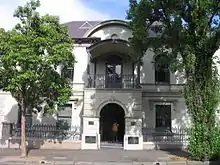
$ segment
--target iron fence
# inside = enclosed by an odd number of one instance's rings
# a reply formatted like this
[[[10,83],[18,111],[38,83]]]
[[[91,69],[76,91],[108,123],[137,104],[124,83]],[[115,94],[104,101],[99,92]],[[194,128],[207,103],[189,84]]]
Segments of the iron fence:
[[[68,139],[75,140],[80,140],[81,138],[80,127],[68,128],[58,124],[53,125],[39,124],[34,124],[30,127],[26,128],[26,137],[28,138],[43,139],[53,139],[64,140]],[[188,142],[190,133],[190,129],[188,128],[178,128],[166,129],[148,128],[144,128],[142,131],[143,137],[143,141],[146,142],[162,143],[175,144],[185,144]],[[21,136],[21,130],[20,126],[17,125],[12,123],[3,123],[2,138],[5,139],[9,139],[10,137],[13,139],[19,139]]]
[[[80,128],[78,127],[71,128],[69,127],[63,127],[57,123],[57,124],[52,125],[44,124],[34,124],[31,126],[26,128],[26,136],[27,138],[44,139],[50,139],[65,140],[70,139],[74,140],[78,140],[81,138],[80,135]],[[13,123],[3,123],[3,134],[4,139],[8,139],[9,137],[13,139],[19,139],[21,136],[21,126]]]
[[[143,141],[146,142],[163,143],[180,143],[184,144],[188,142],[190,133],[190,129],[188,128],[181,128],[163,129],[150,128],[147,128],[143,129]]]

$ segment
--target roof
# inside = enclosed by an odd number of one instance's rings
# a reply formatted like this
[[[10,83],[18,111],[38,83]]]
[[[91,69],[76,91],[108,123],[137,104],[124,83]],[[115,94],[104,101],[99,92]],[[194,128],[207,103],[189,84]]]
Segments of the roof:
[[[70,36],[73,38],[83,38],[84,34],[89,30],[91,29],[96,25],[102,22],[100,21],[74,21],[66,23],[65,23],[67,26],[69,30]]]

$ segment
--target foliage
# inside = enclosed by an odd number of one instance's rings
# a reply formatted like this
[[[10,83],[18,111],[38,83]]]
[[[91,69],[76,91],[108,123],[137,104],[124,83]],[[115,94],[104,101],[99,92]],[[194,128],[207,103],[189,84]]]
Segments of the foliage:
[[[128,18],[133,32],[133,36],[131,40],[131,45],[137,53],[134,57],[135,59],[139,59],[143,57],[148,49],[153,49],[156,55],[159,54],[166,54],[170,60],[172,69],[183,72],[186,80],[186,83],[184,87],[184,95],[187,106],[192,119],[192,129],[189,148],[191,154],[191,158],[197,160],[212,159],[220,154],[220,150],[216,145],[220,136],[219,131],[214,131],[216,128],[216,110],[219,104],[219,81],[215,66],[213,64],[213,55],[219,47],[220,35],[220,0],[185,0],[181,1],[177,0],[153,0],[139,0],[138,2],[135,0],[130,0],[130,7],[128,13]],[[203,146],[208,146],[210,144],[207,148]]]
[[[14,16],[18,18],[20,21],[12,30],[6,31],[3,29],[0,30],[0,88],[11,93],[21,107],[22,115],[25,116],[26,110],[35,108],[40,111],[43,104],[45,107],[43,112],[53,112],[57,104],[62,105],[67,102],[71,94],[71,84],[69,80],[59,75],[59,74],[56,70],[58,66],[73,66],[75,61],[72,53],[73,47],[72,39],[69,36],[67,27],[65,25],[61,25],[58,18],[48,15],[40,16],[36,9],[40,6],[40,2],[37,0],[32,0],[24,6],[19,6],[15,12]]]

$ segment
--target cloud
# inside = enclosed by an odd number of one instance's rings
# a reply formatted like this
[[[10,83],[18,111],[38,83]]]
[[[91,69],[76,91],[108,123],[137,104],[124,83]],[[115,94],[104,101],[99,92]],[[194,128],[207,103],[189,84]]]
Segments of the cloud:
[[[97,2],[104,3],[108,2],[109,3],[115,4],[119,6],[126,6],[130,3],[129,2],[128,0],[96,0]]]
[[[102,20],[111,19],[110,15],[95,10],[87,7],[83,4],[81,0],[41,0],[41,6],[38,11],[42,14],[47,14],[59,16],[60,18],[61,23],[77,20]],[[15,25],[17,20],[13,17],[13,13],[17,6],[19,5],[23,5],[29,0],[0,0],[0,26],[1,28],[10,29]]]

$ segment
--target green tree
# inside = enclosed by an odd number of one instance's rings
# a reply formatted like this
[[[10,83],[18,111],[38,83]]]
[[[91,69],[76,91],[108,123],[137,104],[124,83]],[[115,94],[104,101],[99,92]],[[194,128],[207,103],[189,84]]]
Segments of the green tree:
[[[41,17],[36,10],[40,5],[40,0],[32,0],[23,6],[19,6],[15,12],[14,16],[19,18],[20,22],[10,31],[0,30],[0,89],[11,93],[18,103],[22,113],[21,126],[21,150],[22,156],[27,157],[26,146],[26,120],[25,115],[27,111],[35,108],[40,111],[42,106],[44,107],[44,113],[54,112],[56,105],[62,105],[67,102],[71,94],[71,83],[68,79],[61,76],[56,70],[58,66],[68,67],[67,66],[73,67],[75,61],[72,53],[73,47],[73,43],[68,33],[67,27],[59,23],[59,18],[47,15]]]
[[[189,150],[192,159],[201,160],[214,159],[219,155],[220,149],[218,144],[219,142],[219,133],[216,127],[216,110],[219,103],[219,78],[217,74],[215,65],[213,65],[213,55],[219,49],[220,33],[220,0],[214,0],[159,0],[130,0],[130,5],[128,13],[128,17],[133,32],[133,36],[131,40],[131,45],[135,51],[134,59],[141,59],[149,48],[154,50],[155,54],[166,54],[171,62],[171,69],[181,71],[185,75],[186,83],[184,86],[184,95],[185,101],[192,119],[192,127],[189,146]],[[152,37],[151,32],[157,35],[156,37]]]

